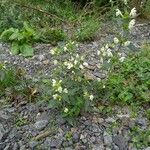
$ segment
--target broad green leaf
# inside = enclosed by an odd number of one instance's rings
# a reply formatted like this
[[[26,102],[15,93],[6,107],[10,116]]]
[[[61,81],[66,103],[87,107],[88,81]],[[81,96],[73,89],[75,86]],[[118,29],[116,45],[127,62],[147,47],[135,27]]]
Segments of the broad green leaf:
[[[19,54],[20,50],[20,48],[18,44],[19,43],[13,42],[11,46],[11,53],[15,55],[18,54]]]
[[[28,57],[33,56],[34,55],[34,51],[32,47],[30,46],[32,45],[24,44],[20,47],[20,52],[21,52],[23,56]]]
[[[0,38],[4,40],[8,40],[11,35],[15,32],[16,32],[17,29],[11,28],[9,29],[8,29],[2,32],[1,36],[0,37]]]
[[[21,33],[20,34],[19,30],[17,30],[9,37],[9,41],[10,39],[11,41],[15,40],[18,41],[16,40],[21,41],[19,40],[23,39],[23,37]]]

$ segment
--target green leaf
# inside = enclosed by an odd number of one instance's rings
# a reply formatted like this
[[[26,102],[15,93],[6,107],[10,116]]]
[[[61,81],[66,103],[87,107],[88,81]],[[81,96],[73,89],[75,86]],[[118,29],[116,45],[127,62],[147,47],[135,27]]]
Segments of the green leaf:
[[[16,32],[17,29],[11,28],[8,29],[2,32],[1,36],[0,37],[0,38],[4,40],[8,40],[11,35],[15,32]]]
[[[22,38],[23,40],[23,35],[20,33],[18,29],[9,37],[9,40],[14,41],[12,40],[16,40],[17,41],[18,40],[19,42]]]
[[[21,52],[23,56],[28,57],[33,56],[34,55],[34,51],[32,47],[30,46],[32,45],[24,44],[20,47],[20,52]]]
[[[19,54],[20,50],[20,46],[17,44],[19,43],[13,42],[11,46],[11,53],[15,55],[18,54]]]

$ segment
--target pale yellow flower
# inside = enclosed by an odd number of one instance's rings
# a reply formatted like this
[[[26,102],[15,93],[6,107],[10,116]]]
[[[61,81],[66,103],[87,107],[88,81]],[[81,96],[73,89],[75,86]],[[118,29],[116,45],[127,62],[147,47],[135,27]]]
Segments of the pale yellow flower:
[[[88,63],[86,61],[85,63],[84,61],[83,66],[88,67]]]
[[[119,39],[115,37],[114,39],[114,43],[117,44],[119,43]]]
[[[123,16],[121,11],[118,9],[116,9],[116,16]]]
[[[128,25],[129,30],[132,30],[134,27],[135,23],[135,19],[132,19],[129,23],[129,27]]]
[[[131,10],[130,15],[131,16],[129,17],[134,18],[137,16],[137,11],[135,7]]]
[[[131,42],[130,41],[126,41],[124,44],[125,47],[129,46]]]
[[[53,63],[55,64],[53,65],[55,65],[59,64],[58,63],[57,59],[56,61],[55,59]]]
[[[53,97],[55,100],[59,97],[58,94],[54,94]]]
[[[89,97],[90,100],[93,100],[94,98],[93,94],[92,96],[91,94]]]
[[[66,113],[69,111],[68,108],[65,108],[64,111]]]
[[[59,86],[57,90],[59,93],[62,93],[62,89],[63,90],[61,86]]]
[[[66,87],[63,91],[64,93],[68,93],[68,89]]]

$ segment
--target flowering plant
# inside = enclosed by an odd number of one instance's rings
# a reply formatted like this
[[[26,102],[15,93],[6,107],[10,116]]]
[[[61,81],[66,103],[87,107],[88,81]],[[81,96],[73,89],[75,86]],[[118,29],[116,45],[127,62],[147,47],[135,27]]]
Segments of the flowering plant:
[[[92,83],[94,81],[89,81],[89,79],[85,76],[86,68],[88,64],[85,60],[84,56],[82,56],[76,51],[77,49],[77,44],[74,42],[69,42],[63,47],[58,47],[54,49],[51,50],[51,54],[56,57],[55,58],[54,63],[55,68],[52,75],[53,78],[51,82],[51,95],[50,106],[54,108],[54,107],[58,108],[62,111],[65,116],[76,116],[80,114],[82,110],[87,108],[87,106],[91,105],[91,103],[94,99],[93,92],[93,88]]]
[[[137,13],[136,8],[132,8],[130,12],[127,10],[129,9],[127,1],[124,1],[125,7],[124,12],[123,12],[117,8],[116,11],[116,17],[115,19],[117,28],[117,32],[115,32],[115,36],[112,42],[105,45],[98,51],[97,50],[97,54],[99,58],[99,65],[101,69],[102,67],[109,72],[111,72],[112,68],[114,65],[114,63],[118,61],[123,62],[125,59],[127,51],[123,51],[124,49],[129,50],[135,49],[134,45],[132,43],[129,39],[129,35],[132,31],[134,29],[135,23],[135,19],[137,15]],[[109,1],[112,3],[113,3],[113,1]]]

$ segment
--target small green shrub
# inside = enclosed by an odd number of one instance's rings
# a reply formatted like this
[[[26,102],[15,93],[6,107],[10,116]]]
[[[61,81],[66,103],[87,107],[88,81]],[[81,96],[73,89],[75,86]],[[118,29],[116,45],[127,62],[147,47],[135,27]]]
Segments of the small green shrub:
[[[132,128],[130,132],[131,142],[133,143],[134,147],[136,147],[138,149],[145,149],[145,147],[148,147],[150,142],[149,143],[150,134],[150,130],[149,129],[145,130],[142,129],[138,126],[136,126]]]
[[[67,36],[66,35],[66,34],[63,30],[55,28],[45,28],[41,30],[41,32],[40,39],[39,39],[41,42],[50,43],[54,44],[60,41],[61,41],[65,40]]]
[[[18,100],[19,97],[19,100],[26,100],[30,102],[31,101],[34,99],[37,92],[37,89],[35,87],[33,82],[31,82],[31,80],[25,78],[25,71],[20,68],[9,67],[4,64],[1,64],[0,62],[0,98],[3,97],[5,97],[9,102],[12,101]]]
[[[87,110],[91,104],[94,98],[93,93],[92,95],[93,91],[92,81],[89,81],[87,77],[85,75],[85,66],[88,65],[85,61],[84,63],[84,57],[79,55],[76,48],[76,44],[74,42],[70,42],[65,45],[66,46],[61,46],[51,50],[51,53],[55,58],[54,62],[55,68],[53,71],[52,78],[50,85],[51,89],[50,87],[48,92],[49,96],[48,95],[49,106],[52,108],[56,108],[60,110],[64,115],[65,116],[70,117],[74,117],[79,115],[83,110]]]
[[[93,40],[96,34],[100,28],[100,22],[97,20],[93,18],[87,18],[83,21],[81,21],[81,25],[79,25],[79,26],[76,30],[74,34],[74,39],[78,40],[76,41],[82,41],[80,42],[84,41],[88,41]]]
[[[13,28],[10,28],[6,30],[3,32],[2,33],[0,39],[1,37],[1,40],[10,42],[11,44],[11,53],[14,54],[19,54],[21,53],[22,55],[27,57],[28,56],[33,56],[34,52],[33,48],[32,47],[33,40],[34,41],[38,39],[38,36],[34,30],[30,27],[29,26],[26,22],[24,22],[24,26],[23,26],[22,30],[17,29]]]
[[[139,53],[133,55],[128,58],[122,63],[117,63],[111,71],[106,82],[107,99],[110,101],[119,104],[117,103],[128,104],[134,104],[132,103],[141,104],[149,104],[150,100],[150,53],[150,48],[146,48]]]
[[[1,64],[0,62],[0,92],[1,90],[0,95],[1,97],[4,93],[4,91],[5,89],[15,85],[17,82],[17,80],[13,70],[11,69],[6,68],[8,69],[6,69],[4,64]]]

